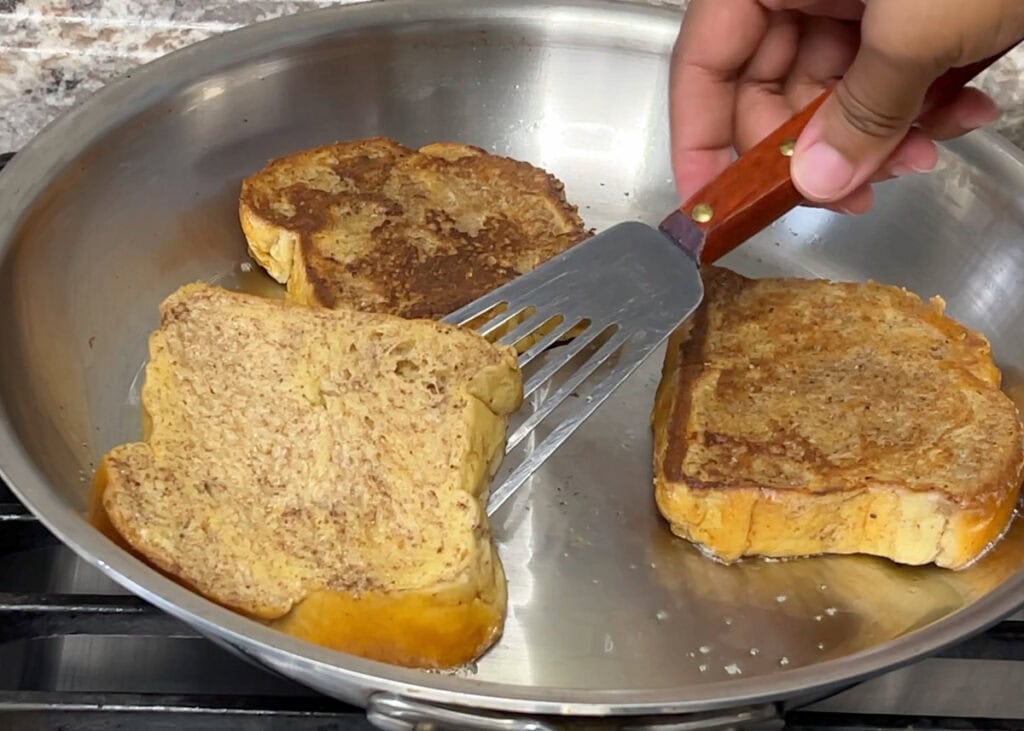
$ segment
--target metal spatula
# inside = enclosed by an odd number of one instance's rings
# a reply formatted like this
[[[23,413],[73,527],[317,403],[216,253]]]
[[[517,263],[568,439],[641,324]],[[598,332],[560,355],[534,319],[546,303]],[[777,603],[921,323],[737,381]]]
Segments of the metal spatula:
[[[507,454],[535,436],[541,423],[554,424],[517,464],[502,465],[506,476],[493,488],[486,512],[491,516],[700,304],[704,295],[699,265],[713,263],[803,201],[790,180],[789,161],[796,138],[830,91],[825,92],[743,156],[661,223],[659,230],[638,222],[618,224],[446,317],[446,322],[473,327],[485,335],[499,333],[498,343],[520,346],[519,362],[526,376],[525,392],[532,407],[510,431]],[[951,71],[935,82],[929,96],[931,105],[951,96],[997,57]],[[572,398],[585,382],[597,380],[585,398]],[[540,365],[528,373],[528,365]]]

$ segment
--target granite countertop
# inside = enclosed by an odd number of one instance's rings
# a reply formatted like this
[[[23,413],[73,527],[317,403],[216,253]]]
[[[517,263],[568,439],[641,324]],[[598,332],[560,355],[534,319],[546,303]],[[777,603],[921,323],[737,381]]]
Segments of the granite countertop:
[[[302,11],[359,0],[125,0],[0,0],[0,139],[0,152],[17,150],[44,125],[113,78],[141,64],[186,45],[247,24]],[[987,71],[979,83],[996,98],[1005,112],[995,128],[1024,148],[1024,46]],[[682,5],[687,0],[637,0]]]
[[[111,80],[138,65],[205,38],[258,21],[333,4],[327,0],[117,0],[0,0],[0,123],[0,152],[18,150],[45,124]]]

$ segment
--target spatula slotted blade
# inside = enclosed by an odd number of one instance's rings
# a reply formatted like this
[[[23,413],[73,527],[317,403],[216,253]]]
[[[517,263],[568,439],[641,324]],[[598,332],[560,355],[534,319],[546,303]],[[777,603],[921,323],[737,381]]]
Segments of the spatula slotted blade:
[[[704,294],[697,262],[666,235],[641,223],[622,223],[578,245],[445,318],[446,323],[472,327],[485,335],[501,333],[497,343],[520,346],[519,364],[524,370],[526,395],[533,410],[510,430],[506,454],[510,454],[543,425],[546,433],[517,463],[506,460],[501,478],[492,491],[487,510],[489,516],[499,509],[614,391],[698,306]],[[587,381],[594,380],[585,398],[572,398]]]

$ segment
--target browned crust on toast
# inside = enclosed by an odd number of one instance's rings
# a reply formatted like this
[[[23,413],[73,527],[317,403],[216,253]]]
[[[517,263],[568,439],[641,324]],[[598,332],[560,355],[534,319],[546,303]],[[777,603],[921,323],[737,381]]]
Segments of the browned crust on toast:
[[[589,235],[575,207],[566,202],[563,184],[553,176],[525,162],[486,153],[478,147],[440,142],[413,151],[388,138],[372,138],[332,144],[282,157],[243,181],[239,204],[240,221],[253,257],[277,280],[287,284],[290,299],[306,304],[381,312],[412,318],[441,318],[574,245]]]
[[[1000,376],[986,339],[944,315],[941,299],[926,303],[903,289],[881,285],[781,279],[752,280],[714,266],[705,271],[706,298],[694,317],[670,337],[652,420],[655,437],[656,504],[675,532],[729,561],[752,555],[788,557],[826,553],[868,553],[911,564],[933,563],[953,569],[968,565],[1005,531],[1017,503],[1024,466],[1020,417],[1012,401],[999,389]]]

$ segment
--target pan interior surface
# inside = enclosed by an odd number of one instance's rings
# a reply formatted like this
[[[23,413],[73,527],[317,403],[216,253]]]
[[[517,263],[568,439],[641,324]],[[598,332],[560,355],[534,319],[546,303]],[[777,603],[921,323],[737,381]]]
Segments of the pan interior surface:
[[[24,501],[73,547],[126,585],[255,658],[327,693],[360,703],[381,688],[446,702],[569,713],[685,710],[793,693],[878,671],[960,637],[1012,611],[1021,594],[1024,531],[1018,523],[989,557],[964,572],[901,567],[873,558],[847,556],[720,566],[670,534],[653,504],[649,415],[662,361],[658,351],[495,518],[494,526],[509,580],[509,610],[503,640],[474,667],[452,675],[422,674],[365,662],[296,643],[190,595],[120,551],[92,529],[84,517],[93,469],[106,450],[140,436],[139,394],[149,332],[158,325],[157,304],[180,285],[201,279],[276,297],[282,292],[249,264],[236,210],[240,180],[276,156],[337,140],[386,134],[411,147],[447,139],[539,164],[561,179],[589,226],[601,230],[624,219],[655,223],[676,204],[669,161],[666,98],[668,59],[679,17],[672,11],[623,3],[388,3],[329,10],[247,29],[175,54],[102,94],[44,133],[0,180],[0,328],[6,349],[0,365],[0,400],[8,443],[0,449],[0,466]],[[880,185],[873,213],[849,219],[812,209],[798,209],[721,262],[741,273],[881,281],[947,299],[950,314],[989,337],[1010,395],[1024,405],[1024,210],[1019,193],[1024,180],[1022,161],[994,136],[975,134],[947,148],[937,172]]]

